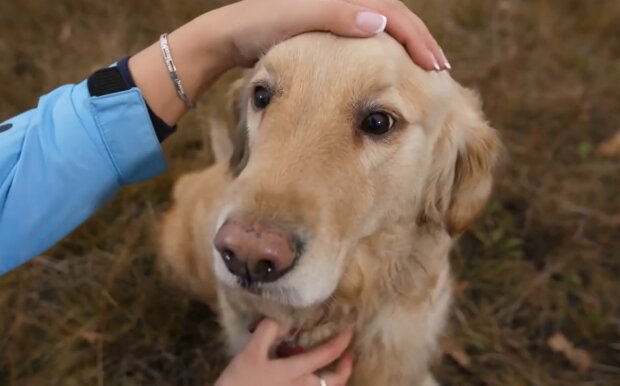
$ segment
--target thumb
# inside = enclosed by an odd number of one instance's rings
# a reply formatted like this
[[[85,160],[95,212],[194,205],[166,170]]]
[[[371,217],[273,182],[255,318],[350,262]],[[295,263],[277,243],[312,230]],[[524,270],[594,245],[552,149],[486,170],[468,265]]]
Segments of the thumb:
[[[323,29],[338,35],[354,37],[368,37],[384,31],[387,24],[387,17],[381,14],[365,8],[343,1],[333,1],[334,10],[327,15],[323,14]]]
[[[261,356],[266,358],[270,349],[275,343],[285,332],[282,325],[273,320],[267,319],[262,319],[258,325],[250,341],[247,346],[247,349],[259,353]]]

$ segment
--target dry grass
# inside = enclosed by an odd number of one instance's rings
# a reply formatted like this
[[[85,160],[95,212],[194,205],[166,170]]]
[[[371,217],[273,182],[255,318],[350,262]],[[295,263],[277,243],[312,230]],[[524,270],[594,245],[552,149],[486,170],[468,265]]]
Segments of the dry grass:
[[[597,144],[620,128],[620,3],[616,1],[543,0],[537,1],[448,0],[429,4],[410,0],[443,44],[455,68],[453,77],[480,90],[492,124],[501,130],[509,151],[492,205],[474,230],[464,236],[452,258],[459,281],[450,345],[463,348],[470,361],[469,367],[456,364],[460,356],[446,357],[436,370],[445,385],[617,385],[620,378],[620,207],[619,191],[620,161],[599,159],[593,151]],[[213,378],[221,366],[215,325],[208,310],[165,284],[154,267],[154,225],[168,202],[171,184],[181,172],[208,164],[211,156],[203,150],[202,139],[207,115],[222,114],[221,95],[226,85],[226,78],[208,95],[200,109],[182,123],[180,133],[165,145],[172,170],[154,181],[127,188],[95,217],[52,250],[0,280],[0,385],[196,385]],[[225,1],[121,0],[7,1],[0,2],[0,121],[35,104],[37,96],[61,83],[78,81],[97,67],[149,43],[161,32]],[[563,355],[551,351],[546,340],[559,331],[575,345],[591,354],[593,364],[581,374]]]

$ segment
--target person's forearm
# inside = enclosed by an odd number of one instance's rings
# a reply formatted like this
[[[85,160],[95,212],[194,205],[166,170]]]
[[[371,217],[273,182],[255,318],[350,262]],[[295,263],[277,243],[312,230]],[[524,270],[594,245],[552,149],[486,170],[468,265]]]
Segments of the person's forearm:
[[[5,130],[0,133],[0,275],[16,267],[49,248],[90,216],[123,185],[153,177],[165,170],[165,161],[141,94],[134,88],[99,96],[92,96],[89,80],[79,84],[63,86],[42,97],[37,107],[1,123]]]
[[[196,102],[207,88],[224,72],[233,66],[232,57],[232,48],[227,39],[227,27],[221,20],[231,20],[220,15],[228,11],[227,9],[219,9],[203,15],[173,32],[169,36],[170,50],[185,92],[191,101]],[[147,103],[155,113],[169,125],[175,125],[187,109],[179,97],[165,65],[159,41],[131,57],[129,67],[136,84],[141,91]]]

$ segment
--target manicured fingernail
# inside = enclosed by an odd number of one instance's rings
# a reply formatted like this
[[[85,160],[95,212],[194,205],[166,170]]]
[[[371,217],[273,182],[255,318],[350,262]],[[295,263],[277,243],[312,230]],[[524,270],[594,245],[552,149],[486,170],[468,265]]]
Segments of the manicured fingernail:
[[[383,15],[367,11],[361,11],[357,14],[356,23],[357,27],[362,30],[369,33],[377,34],[384,31],[386,27],[387,23],[387,17]]]
[[[446,57],[444,52],[441,49],[441,53],[445,68],[447,68],[449,70],[453,69],[452,68]]]
[[[432,59],[434,69],[437,71],[441,71],[439,70],[441,69],[437,60],[435,56],[429,51],[429,53]]]

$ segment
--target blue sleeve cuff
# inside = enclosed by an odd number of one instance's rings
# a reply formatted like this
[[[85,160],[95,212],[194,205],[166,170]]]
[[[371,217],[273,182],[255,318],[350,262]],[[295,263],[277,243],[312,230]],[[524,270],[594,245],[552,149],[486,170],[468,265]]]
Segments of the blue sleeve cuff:
[[[145,180],[158,175],[166,169],[166,163],[157,137],[150,119],[146,105],[141,93],[136,87],[120,92],[90,98],[91,110],[105,147],[116,170],[121,184],[128,184]]]
[[[170,126],[163,121],[160,117],[155,114],[147,103],[146,106],[157,137],[160,142],[163,142],[165,139],[176,131],[176,126]],[[128,62],[130,57],[129,56],[122,59],[116,64],[119,71],[128,89],[137,87],[134,80],[132,75],[129,69]]]

